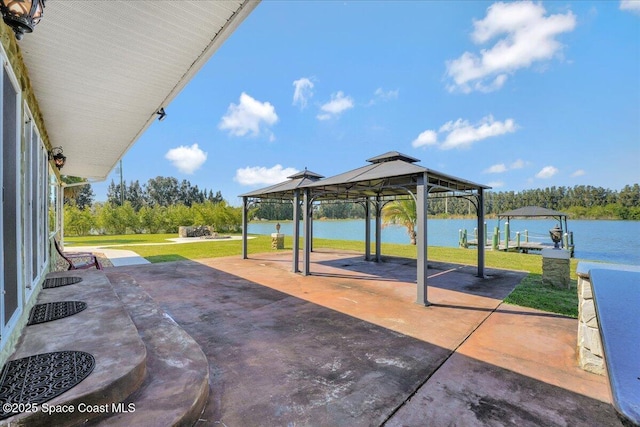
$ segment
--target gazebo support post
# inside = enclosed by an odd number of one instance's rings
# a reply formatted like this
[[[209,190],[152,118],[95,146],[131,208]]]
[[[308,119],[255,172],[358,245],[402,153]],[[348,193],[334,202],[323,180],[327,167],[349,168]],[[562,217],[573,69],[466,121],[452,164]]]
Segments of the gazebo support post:
[[[481,278],[485,277],[484,269],[485,265],[485,244],[484,246],[485,238],[484,213],[484,197],[482,188],[478,188],[477,197],[477,227],[478,231],[477,242],[478,242],[477,249],[477,276]]]
[[[299,224],[300,205],[299,196],[300,190],[297,188],[294,192],[293,205],[293,242],[292,271],[295,273],[299,272],[299,239],[300,235]]]
[[[242,211],[242,259],[248,259],[248,248],[247,244],[248,236],[248,198],[243,196]]]
[[[309,251],[313,253],[313,219],[314,221],[313,214],[313,206],[312,208],[313,203],[314,202],[310,201],[309,210],[309,230],[310,242]]]
[[[370,201],[368,197],[364,201],[365,217],[365,260],[368,261],[371,259],[371,254],[370,245],[371,235],[370,212]]]
[[[380,200],[380,196],[378,195],[375,200],[375,212],[376,216],[375,221],[375,238],[376,242],[375,249],[376,253],[375,260],[377,262],[381,262],[381,242],[382,220],[382,204]]]
[[[304,238],[303,267],[303,275],[306,276],[310,274],[310,265],[311,243],[312,236],[311,235],[311,206],[310,189],[305,188],[303,198],[303,216]]]
[[[417,222],[417,298],[416,303],[425,306],[429,306],[430,304],[427,298],[427,271],[428,267],[427,254],[427,228],[428,186],[427,188],[428,178],[425,172],[418,180],[416,190],[417,202],[416,204]]]

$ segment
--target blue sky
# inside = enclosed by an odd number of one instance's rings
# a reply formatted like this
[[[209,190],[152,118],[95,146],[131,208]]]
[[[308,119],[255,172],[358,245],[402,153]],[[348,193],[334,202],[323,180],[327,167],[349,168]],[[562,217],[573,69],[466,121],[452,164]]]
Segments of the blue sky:
[[[551,2],[395,1],[264,1],[255,9],[166,110],[166,120],[154,123],[123,159],[124,180],[145,182],[157,176],[171,176],[219,192],[230,203],[238,206],[240,194],[279,182],[304,167],[327,177],[364,165],[367,158],[393,150],[418,158],[422,166],[493,187],[494,191],[517,191],[554,186],[593,185],[618,190],[628,184],[640,183],[640,1],[555,1]],[[93,184],[96,201],[104,201],[109,181],[119,182],[119,175],[112,173],[106,182]]]

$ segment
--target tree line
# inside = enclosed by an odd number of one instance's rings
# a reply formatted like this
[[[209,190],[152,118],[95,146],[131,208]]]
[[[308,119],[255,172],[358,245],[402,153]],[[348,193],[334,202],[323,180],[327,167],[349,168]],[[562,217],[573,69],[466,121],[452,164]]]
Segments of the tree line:
[[[189,207],[197,203],[203,203],[207,201],[217,203],[225,201],[219,190],[214,194],[212,190],[199,189],[197,185],[192,185],[187,179],[180,182],[174,177],[167,177],[159,176],[148,180],[146,184],[141,185],[137,179],[128,184],[125,180],[121,184],[117,184],[112,180],[107,190],[107,203],[113,206],[121,206],[128,201],[136,212],[145,206],[149,207],[160,206],[166,207],[178,204],[184,205]],[[78,186],[65,187],[64,198],[65,204],[75,203],[78,208],[83,209],[87,207],[91,207],[94,202],[94,194],[90,184]],[[67,184],[80,183],[84,180],[77,178],[64,176],[63,181]]]
[[[534,189],[517,192],[511,191],[503,192],[485,191],[485,215],[491,217],[510,210],[526,206],[538,206],[560,211],[575,219],[603,219],[640,220],[640,184],[626,185],[622,190],[618,191],[598,187],[581,185],[572,187],[550,187],[542,189]],[[433,216],[450,217],[475,216],[476,208],[472,201],[458,197],[430,197],[428,204],[428,214]],[[364,209],[361,204],[348,202],[334,202],[320,204],[314,208],[314,217],[331,219],[364,218]],[[278,220],[292,220],[292,203],[265,202],[259,204],[255,214],[259,219]]]
[[[179,182],[176,178],[159,176],[142,185],[137,181],[121,185],[111,182],[108,189],[106,202],[96,204],[90,184],[65,188],[65,234],[85,235],[91,233],[124,234],[129,232],[138,233],[178,233],[178,226],[210,225],[220,232],[236,232],[240,230],[242,214],[241,208],[228,205],[219,191],[200,189],[186,180]],[[640,220],[640,185],[632,184],[618,191],[592,186],[554,187],[521,191],[497,192],[491,191],[485,192],[485,214],[489,217],[524,206],[539,206],[564,212],[574,219],[605,219]],[[446,217],[476,216],[475,204],[465,198],[453,197],[430,197],[428,204],[428,215]],[[361,203],[331,202],[314,206],[314,218],[334,219],[364,218],[364,209]],[[258,204],[250,213],[250,218],[273,220],[291,220],[293,213],[292,202],[266,202]],[[78,179],[62,177],[68,184],[82,182]]]
[[[235,233],[240,231],[242,218],[242,208],[229,206],[225,201],[213,202],[208,200],[202,203],[193,203],[190,207],[183,204],[176,204],[169,206],[143,206],[137,212],[129,201],[125,201],[124,205],[113,205],[109,203],[95,203],[90,207],[80,208],[74,203],[64,205],[64,226],[66,235],[110,234],[149,233],[177,233],[180,226],[208,225],[213,227],[215,231],[225,233]]]
[[[107,190],[107,202],[94,202],[94,194],[90,184],[65,187],[64,198],[64,211],[65,235],[86,235],[91,233],[110,234],[143,233],[177,233],[180,226],[209,225],[219,232],[238,232],[241,226],[242,214],[241,208],[229,206],[222,196],[220,191],[201,190],[186,180],[179,182],[176,178],[159,176],[150,180],[143,186],[136,180],[128,184],[124,180],[122,185],[111,182]],[[83,182],[73,177],[63,177],[63,181],[68,184]]]

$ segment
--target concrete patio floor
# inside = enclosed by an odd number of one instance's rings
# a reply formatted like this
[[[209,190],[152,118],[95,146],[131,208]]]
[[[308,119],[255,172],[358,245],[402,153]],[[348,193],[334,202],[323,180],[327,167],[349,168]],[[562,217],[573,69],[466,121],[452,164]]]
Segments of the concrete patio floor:
[[[201,346],[209,361],[210,385],[209,401],[198,425],[251,426],[364,426],[379,425],[400,426],[620,426],[612,407],[606,378],[582,371],[576,364],[577,320],[500,303],[521,279],[525,273],[488,269],[486,279],[475,278],[475,267],[429,262],[429,308],[415,304],[415,261],[394,259],[381,263],[365,262],[360,254],[319,250],[312,254],[311,277],[292,273],[290,250],[252,256],[248,261],[237,257],[118,267],[118,273],[129,275]]]

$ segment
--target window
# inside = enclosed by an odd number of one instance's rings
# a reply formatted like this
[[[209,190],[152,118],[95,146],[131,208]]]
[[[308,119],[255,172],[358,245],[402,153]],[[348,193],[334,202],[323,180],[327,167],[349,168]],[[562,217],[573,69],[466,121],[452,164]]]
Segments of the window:
[[[2,70],[0,86],[2,99],[0,103],[2,110],[1,130],[2,146],[2,180],[3,194],[1,219],[2,225],[2,233],[0,237],[3,247],[0,301],[0,333],[3,341],[15,325],[22,310],[23,296],[23,260],[20,251],[23,246],[23,224],[20,220],[22,211],[21,199],[20,170],[22,155],[20,148],[20,127],[21,118],[20,109],[20,90],[16,79],[6,60],[2,60],[5,64]]]
[[[47,152],[43,144],[36,126],[27,106],[25,104],[23,151],[23,175],[22,179],[23,191],[23,235],[24,281],[26,285],[26,296],[28,297],[45,272],[48,260],[48,237],[47,226],[48,212],[46,211],[48,187],[47,175],[48,171]]]

